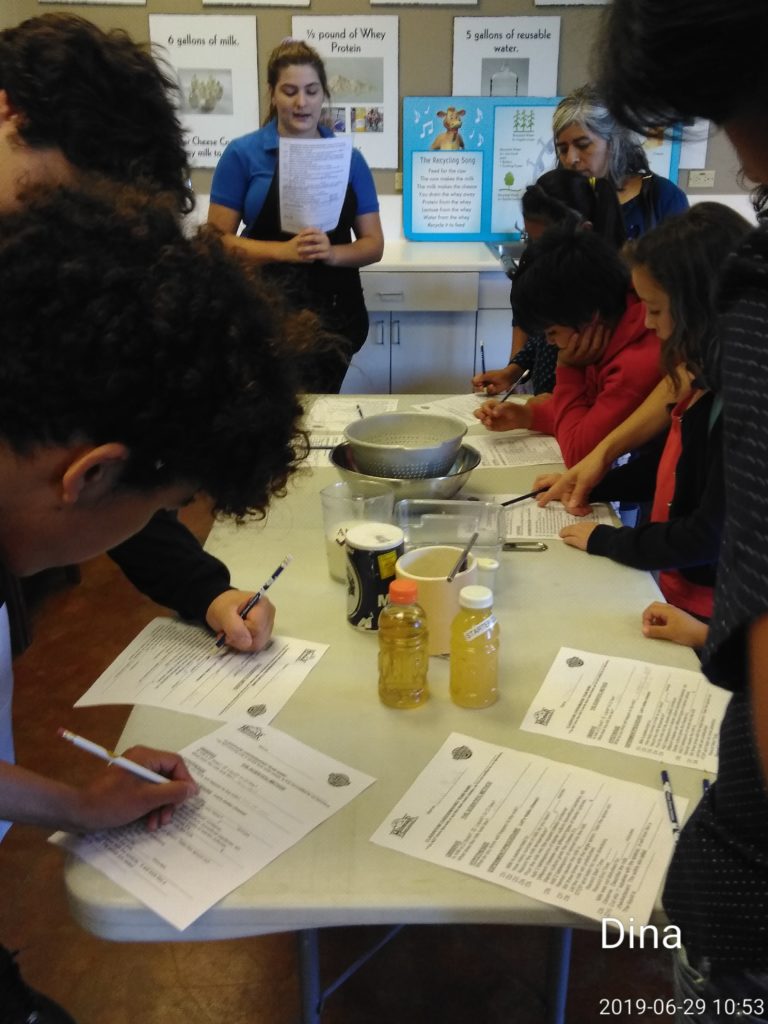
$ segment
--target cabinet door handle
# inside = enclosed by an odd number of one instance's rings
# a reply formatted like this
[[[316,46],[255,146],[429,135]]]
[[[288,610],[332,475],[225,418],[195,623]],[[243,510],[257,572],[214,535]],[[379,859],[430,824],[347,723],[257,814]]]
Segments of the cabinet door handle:
[[[400,333],[400,320],[393,320],[392,323],[390,333],[390,344],[398,346],[401,344]]]
[[[373,342],[373,344],[384,347],[385,341],[384,320],[382,319],[377,321],[378,333],[379,340]]]
[[[392,292],[384,292],[378,291],[377,294],[382,301],[391,302],[402,301],[405,297],[404,291]]]

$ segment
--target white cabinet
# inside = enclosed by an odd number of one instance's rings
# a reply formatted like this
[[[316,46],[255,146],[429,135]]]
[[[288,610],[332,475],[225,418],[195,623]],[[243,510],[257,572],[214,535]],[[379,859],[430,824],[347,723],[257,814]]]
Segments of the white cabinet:
[[[475,364],[476,313],[478,306],[479,276],[478,272],[392,272],[370,271],[361,274],[370,321],[369,333],[363,348],[354,356],[342,388],[343,393],[442,393],[466,390]]]
[[[512,331],[512,316],[510,302],[510,279],[502,272],[482,274],[480,278],[477,324],[478,363],[480,342],[484,344],[485,361],[487,370],[502,368],[508,364],[511,347]],[[476,373],[480,369],[478,364]]]
[[[363,347],[353,358],[342,387],[342,393],[449,393],[467,390],[474,371],[475,351],[476,312],[414,312],[392,313],[370,312],[369,334]]]

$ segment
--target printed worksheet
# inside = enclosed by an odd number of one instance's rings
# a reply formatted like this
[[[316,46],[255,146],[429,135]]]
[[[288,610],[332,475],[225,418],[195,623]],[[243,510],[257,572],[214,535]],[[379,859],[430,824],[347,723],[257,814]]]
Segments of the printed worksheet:
[[[610,916],[624,923],[646,924],[675,844],[663,791],[612,778],[592,771],[453,733],[371,838],[374,843],[499,885],[597,920]],[[675,798],[677,814],[682,822],[688,801]]]
[[[477,426],[480,422],[474,415],[474,411],[488,399],[484,393],[470,393],[451,396],[444,398],[417,404],[413,408],[420,411],[451,414],[462,420],[469,426]],[[512,396],[506,401],[520,403],[524,403],[530,396],[524,395],[520,396]]]
[[[562,463],[560,447],[554,437],[522,430],[515,430],[502,433],[487,433],[480,435],[473,435],[466,440],[481,454],[483,468],[494,467],[523,467],[532,465]]]
[[[293,694],[327,649],[329,645],[282,636],[273,636],[270,645],[260,653],[247,654],[216,648],[212,636],[201,628],[169,618],[156,618],[149,623],[76,703],[76,707],[109,704],[139,704],[155,706],[215,719],[228,720],[247,715],[263,724],[270,722]]]
[[[565,526],[581,522],[612,526],[616,525],[610,505],[604,504],[594,504],[587,515],[581,516],[571,515],[560,502],[553,502],[544,508],[539,508],[535,498],[529,498],[516,504],[503,509],[503,520],[502,527],[505,539],[510,540],[529,538],[540,539],[558,538],[561,529]],[[519,496],[515,494],[496,494],[492,499],[500,504]]]
[[[50,840],[98,869],[176,927],[182,929],[366,789],[376,780],[274,729],[240,721],[229,723],[180,751],[201,792],[176,809],[170,825],[149,833],[144,822],[81,836],[57,832]]]
[[[300,139],[281,136],[279,140],[279,196],[281,229],[285,232],[294,234],[311,227],[323,232],[332,231],[338,224],[348,184],[352,145],[351,137],[343,135],[325,139]]]
[[[313,438],[317,435],[343,435],[344,430],[351,422],[359,418],[397,410],[398,400],[395,398],[374,398],[367,396],[352,396],[324,395],[313,398],[306,408],[303,425]],[[338,438],[343,441],[343,436]]]
[[[565,648],[560,649],[541,687],[529,708],[521,726],[523,730],[714,773],[717,769],[717,750],[720,725],[731,694],[709,683],[700,672]]]

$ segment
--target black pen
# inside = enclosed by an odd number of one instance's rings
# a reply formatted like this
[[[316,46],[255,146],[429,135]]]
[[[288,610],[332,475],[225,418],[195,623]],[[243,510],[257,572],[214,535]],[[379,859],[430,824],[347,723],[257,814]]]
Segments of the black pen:
[[[481,340],[480,344],[481,370],[484,375],[486,372],[486,366],[485,355],[484,344]]]
[[[680,834],[680,824],[677,815],[674,801],[674,797],[668,772],[663,769],[660,774],[669,818],[671,824],[674,841],[677,842]]]
[[[534,498],[550,488],[543,487],[500,503],[501,507],[506,507],[525,500]]]
[[[246,603],[239,613],[241,619],[245,620],[248,614],[258,603],[262,597],[292,560],[293,555],[287,555],[269,578],[265,582],[262,586]],[[220,637],[216,640],[215,648],[221,648],[225,642],[226,634],[222,633]]]

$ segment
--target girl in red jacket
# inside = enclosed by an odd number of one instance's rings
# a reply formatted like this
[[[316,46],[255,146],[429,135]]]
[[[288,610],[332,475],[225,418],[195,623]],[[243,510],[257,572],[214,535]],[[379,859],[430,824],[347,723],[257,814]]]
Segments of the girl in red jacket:
[[[644,308],[631,288],[628,269],[614,247],[592,231],[562,225],[547,230],[540,240],[527,247],[511,293],[514,318],[528,333],[543,332],[549,343],[559,348],[553,396],[521,405],[488,400],[474,413],[488,429],[496,431],[524,428],[556,436],[566,466],[575,464],[643,402],[660,380],[660,341],[655,332],[646,328]]]

